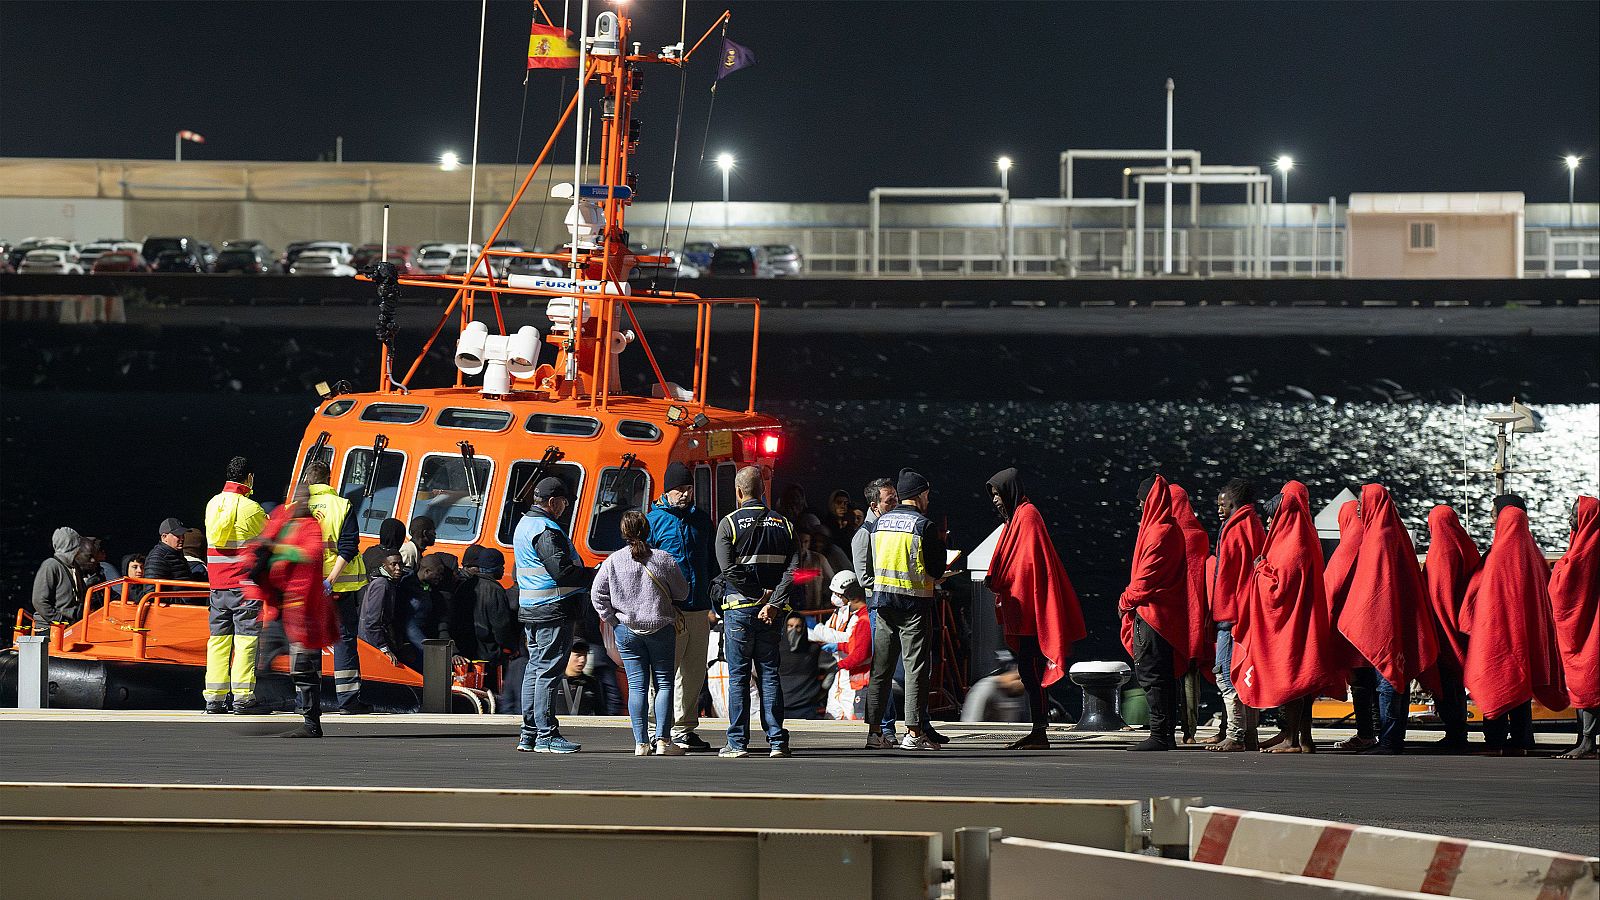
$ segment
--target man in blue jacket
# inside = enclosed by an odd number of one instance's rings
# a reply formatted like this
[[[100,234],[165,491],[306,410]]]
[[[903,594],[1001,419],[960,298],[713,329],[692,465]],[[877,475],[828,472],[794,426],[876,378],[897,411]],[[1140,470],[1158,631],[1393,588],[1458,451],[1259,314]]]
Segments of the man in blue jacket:
[[[581,603],[586,603],[590,576],[560,521],[570,502],[568,487],[559,477],[544,477],[533,487],[534,502],[516,526],[513,542],[519,591],[517,616],[524,628],[529,657],[522,689],[523,721],[517,751],[562,754],[577,752],[581,746],[562,737],[552,705],[556,687],[564,672]]]
[[[709,515],[694,504],[692,472],[679,461],[667,465],[662,483],[665,492],[648,513],[651,545],[673,556],[690,588],[688,597],[681,605],[685,629],[676,636],[675,653],[673,743],[691,752],[709,752],[714,748],[695,733],[699,720],[699,700],[707,677],[709,640],[713,607],[709,590],[714,573],[712,567],[713,524]]]

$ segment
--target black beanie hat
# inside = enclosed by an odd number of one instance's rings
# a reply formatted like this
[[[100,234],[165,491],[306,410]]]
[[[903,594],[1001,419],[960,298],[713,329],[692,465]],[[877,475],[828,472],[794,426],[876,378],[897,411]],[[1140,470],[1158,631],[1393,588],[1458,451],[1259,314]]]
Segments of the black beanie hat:
[[[917,497],[929,490],[929,483],[922,475],[910,469],[902,469],[899,473],[896,485],[896,495],[903,501]]]
[[[681,462],[674,461],[667,465],[662,483],[663,491],[684,487],[693,483],[693,477],[689,468]]]

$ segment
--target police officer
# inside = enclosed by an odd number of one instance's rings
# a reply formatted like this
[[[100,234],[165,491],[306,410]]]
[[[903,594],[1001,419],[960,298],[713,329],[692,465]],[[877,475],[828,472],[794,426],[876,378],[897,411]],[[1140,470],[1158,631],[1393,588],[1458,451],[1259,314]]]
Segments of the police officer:
[[[760,469],[749,465],[736,472],[734,487],[739,506],[719,523],[715,538],[720,590],[715,591],[723,619],[723,651],[728,667],[728,704],[729,720],[727,744],[718,754],[724,758],[745,758],[748,754],[748,696],[753,665],[760,682],[761,716],[772,759],[791,756],[788,732],[783,727],[784,704],[779,669],[779,644],[785,625],[798,548],[792,525],[784,516],[767,508],[761,499],[763,485]]]
[[[342,713],[370,712],[372,708],[361,701],[359,694],[361,686],[357,642],[361,596],[367,582],[364,562],[359,552],[359,534],[357,517],[350,515],[352,504],[350,499],[340,496],[330,485],[330,469],[326,463],[319,460],[307,464],[304,477],[309,491],[308,508],[320,525],[324,540],[324,577],[338,613],[341,640],[333,647],[335,684],[337,708]]]
[[[569,489],[559,477],[549,476],[534,484],[533,503],[516,527],[513,542],[518,583],[518,618],[524,628],[528,653],[522,692],[523,719],[517,751],[562,754],[578,752],[582,746],[562,737],[553,708],[555,691],[565,672],[574,626],[587,593],[590,576],[560,521],[570,502]]]
[[[204,518],[207,549],[207,575],[209,583],[209,630],[204,695],[206,713],[226,713],[231,691],[234,713],[245,715],[271,712],[255,698],[257,644],[260,636],[261,602],[244,598],[242,587],[251,566],[244,547],[261,533],[267,518],[263,508],[250,497],[253,476],[249,461],[240,455],[229,460],[223,490],[208,501]]]
[[[925,720],[925,702],[929,689],[934,620],[934,588],[946,569],[944,538],[926,517],[930,487],[924,476],[907,468],[900,472],[895,487],[901,505],[877,518],[870,538],[874,573],[871,606],[876,612],[873,640],[874,653],[865,712],[869,728],[868,749],[882,748],[881,723],[885,706],[892,702],[892,682],[897,660],[904,654],[905,686],[905,720],[908,733],[899,745],[904,750],[937,750],[941,745],[930,736],[931,727]]]

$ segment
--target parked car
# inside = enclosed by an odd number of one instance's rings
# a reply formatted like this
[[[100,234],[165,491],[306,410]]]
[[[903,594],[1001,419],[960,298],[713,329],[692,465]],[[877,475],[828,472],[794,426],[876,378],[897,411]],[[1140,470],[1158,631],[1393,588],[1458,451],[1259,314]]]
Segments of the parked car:
[[[339,256],[344,263],[348,264],[354,255],[355,249],[350,243],[337,241],[327,241],[323,240],[310,242],[302,252],[313,252]]]
[[[134,249],[114,249],[101,254],[94,263],[91,269],[91,274],[126,273],[150,273],[150,267],[135,244]]]
[[[450,275],[462,275],[466,273],[474,260],[481,251],[461,249],[452,255],[443,274]],[[484,276],[494,273],[498,274],[489,259],[484,259],[477,267],[475,274]]]
[[[141,252],[145,259],[154,267],[161,254],[170,251],[179,251],[192,255],[199,263],[201,267],[198,271],[208,271],[209,265],[215,263],[215,253],[208,244],[190,236],[175,236],[173,237],[147,237],[141,247]]]
[[[719,247],[713,255],[709,271],[710,277],[743,277],[766,278],[775,277],[775,273],[768,259],[766,252],[761,246],[741,246]]]
[[[684,260],[702,270],[709,269],[713,255],[718,248],[717,243],[706,241],[697,241],[684,244],[682,252]]]
[[[289,270],[290,275],[311,276],[353,277],[357,271],[351,266],[337,253],[312,251],[308,249],[297,257],[295,264]]]
[[[225,244],[212,271],[218,274],[242,273],[247,274],[273,274],[278,271],[277,264],[270,249],[253,241],[249,246],[238,246],[231,244]]]
[[[80,262],[87,267],[92,267],[93,263],[104,253],[108,252],[127,242],[123,239],[113,238],[102,238],[84,245],[79,252]]]
[[[153,272],[163,274],[203,274],[207,272],[207,267],[197,245],[192,249],[170,249],[159,252],[151,266]]]
[[[514,258],[509,260],[505,271],[507,275],[527,275],[554,278],[567,278],[567,267],[553,260],[540,258]]]
[[[386,255],[380,252],[380,246],[376,243],[361,245],[350,260],[350,265],[359,271],[379,261],[386,261],[396,267],[398,274],[403,275],[417,274],[412,260],[411,248],[404,246],[390,246]]]
[[[27,254],[35,250],[44,249],[66,251],[77,254],[80,248],[74,243],[66,239],[54,237],[30,237],[16,244],[10,251],[10,259],[11,265],[20,271],[21,267]]]
[[[651,250],[640,247],[634,249],[635,254],[641,256],[666,256],[670,261],[666,263],[640,263],[634,267],[630,273],[630,279],[665,278],[669,279],[690,278],[700,278],[702,273],[700,268],[684,260],[682,254],[675,250]]]
[[[444,274],[449,267],[451,258],[458,252],[477,252],[481,250],[481,246],[474,244],[470,246],[458,243],[435,243],[430,245],[424,244],[414,261],[423,274],[435,275]]]
[[[28,251],[17,274],[84,274],[84,269],[80,262],[78,253],[70,249],[45,248]]]
[[[268,246],[265,241],[257,239],[237,239],[233,240],[224,241],[222,245],[222,250],[259,248],[264,250],[270,254],[271,250]]]
[[[283,254],[279,258],[280,271],[287,272],[302,251],[313,242],[309,241],[297,241],[287,244]]]
[[[769,244],[762,247],[766,253],[770,264],[776,277],[797,277],[802,274],[803,266],[803,257],[793,245]]]

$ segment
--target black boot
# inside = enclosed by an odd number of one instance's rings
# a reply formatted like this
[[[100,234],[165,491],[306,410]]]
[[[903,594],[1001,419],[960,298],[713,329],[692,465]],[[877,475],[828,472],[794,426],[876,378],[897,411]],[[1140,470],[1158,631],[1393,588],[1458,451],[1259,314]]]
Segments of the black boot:
[[[1171,736],[1163,737],[1157,734],[1153,734],[1141,742],[1125,748],[1130,752],[1161,751],[1167,751],[1175,749],[1173,740]]]
[[[278,736],[285,738],[323,738],[323,731],[320,725],[321,720],[307,717],[301,726]]]
[[[1035,729],[1028,734],[1006,745],[1005,750],[1041,750],[1050,749],[1050,744],[1046,731],[1041,729]]]

